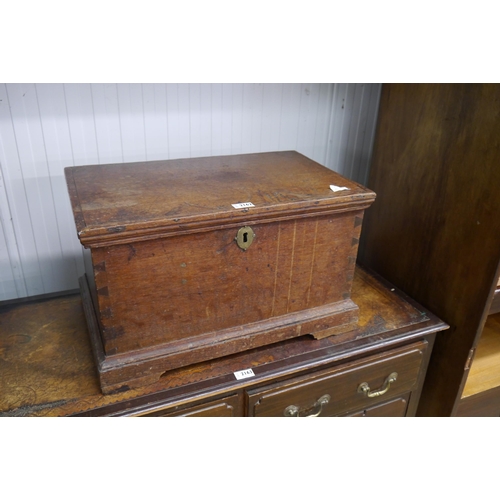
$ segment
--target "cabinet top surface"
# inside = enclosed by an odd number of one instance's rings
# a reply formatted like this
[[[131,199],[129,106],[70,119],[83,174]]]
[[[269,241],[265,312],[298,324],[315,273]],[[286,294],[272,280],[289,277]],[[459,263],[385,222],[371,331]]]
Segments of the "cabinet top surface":
[[[359,305],[359,321],[357,331],[317,340],[308,335],[260,348],[170,371],[156,383],[138,389],[107,395],[101,393],[79,294],[0,306],[0,416],[63,416],[85,411],[107,413],[111,406],[122,405],[134,407],[139,400],[177,400],[187,394],[223,392],[272,380],[279,376],[292,375],[314,368],[342,362],[396,346],[427,334],[446,329],[447,325],[400,293],[362,269],[356,269],[351,298]],[[233,373],[252,367],[256,378],[237,381]]]
[[[311,213],[339,209],[365,207],[373,201],[375,193],[294,151],[197,158],[117,164],[70,167],[64,169],[78,232],[83,244],[87,237],[120,235],[155,230],[177,231],[234,222],[270,219],[277,216]],[[348,188],[334,192],[329,185]]]

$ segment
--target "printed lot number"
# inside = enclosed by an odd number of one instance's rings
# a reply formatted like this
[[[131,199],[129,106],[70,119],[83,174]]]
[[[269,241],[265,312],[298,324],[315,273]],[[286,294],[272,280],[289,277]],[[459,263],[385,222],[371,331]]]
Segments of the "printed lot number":
[[[235,376],[237,380],[241,380],[247,378],[254,377],[255,375],[252,369],[250,368],[251,369],[247,369],[236,372],[234,372],[234,376]]]
[[[254,204],[250,202],[246,202],[242,203],[232,204],[233,208],[237,209],[241,208],[245,208],[254,207]]]

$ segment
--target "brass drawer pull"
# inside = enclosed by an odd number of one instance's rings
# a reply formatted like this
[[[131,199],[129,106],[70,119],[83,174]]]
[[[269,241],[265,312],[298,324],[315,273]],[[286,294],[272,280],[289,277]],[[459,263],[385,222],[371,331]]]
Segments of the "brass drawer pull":
[[[385,379],[383,386],[379,390],[375,391],[371,391],[368,383],[364,382],[359,385],[357,392],[362,393],[366,395],[371,398],[380,396],[386,393],[389,389],[391,384],[397,380],[398,374],[397,372],[393,372]]]
[[[292,405],[288,406],[284,411],[284,416],[289,417],[318,417],[322,411],[323,407],[327,405],[330,400],[330,395],[326,394],[318,399],[311,408],[301,411],[300,406]]]

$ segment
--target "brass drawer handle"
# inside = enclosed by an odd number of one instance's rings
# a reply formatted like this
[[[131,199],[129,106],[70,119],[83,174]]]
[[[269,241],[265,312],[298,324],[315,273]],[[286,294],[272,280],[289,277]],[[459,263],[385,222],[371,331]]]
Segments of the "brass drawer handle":
[[[359,385],[357,392],[362,393],[366,395],[371,398],[380,396],[386,393],[389,389],[391,384],[397,380],[398,374],[397,372],[393,372],[385,379],[383,386],[379,390],[375,391],[371,391],[368,383],[364,382]]]
[[[329,403],[330,399],[330,395],[326,394],[318,399],[311,408],[301,411],[300,406],[292,405],[288,406],[284,411],[284,416],[289,417],[318,417],[322,411],[323,407]],[[315,412],[311,413],[312,410],[316,410]]]

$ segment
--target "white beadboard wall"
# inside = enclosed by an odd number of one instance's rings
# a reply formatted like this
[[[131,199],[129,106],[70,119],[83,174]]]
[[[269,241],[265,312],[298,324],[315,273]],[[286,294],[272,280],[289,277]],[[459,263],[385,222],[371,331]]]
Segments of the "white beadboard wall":
[[[0,301],[78,288],[78,277],[84,273],[82,248],[77,237],[63,173],[64,167],[71,166],[247,153],[281,150],[295,150],[348,177],[362,183],[367,179],[380,93],[381,84],[30,84],[0,84]]]

